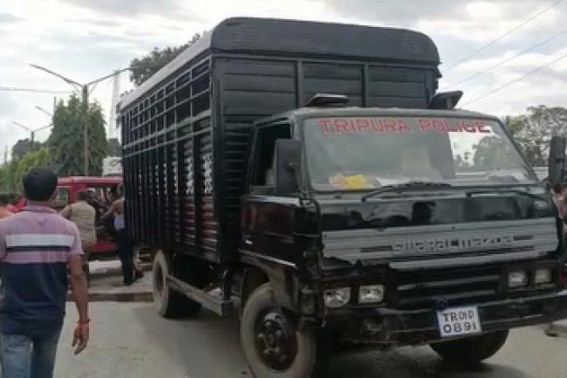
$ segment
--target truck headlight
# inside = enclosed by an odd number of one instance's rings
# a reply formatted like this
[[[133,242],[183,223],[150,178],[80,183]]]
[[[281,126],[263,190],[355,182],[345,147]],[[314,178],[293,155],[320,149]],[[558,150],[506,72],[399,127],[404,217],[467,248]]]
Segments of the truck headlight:
[[[547,268],[541,268],[536,270],[534,274],[534,283],[537,284],[542,284],[549,283],[552,281],[552,277],[551,270]]]
[[[360,285],[358,302],[361,304],[382,302],[384,299],[385,289],[384,285],[379,284],[375,285],[361,286]]]
[[[518,288],[527,286],[528,278],[527,272],[525,271],[513,271],[508,273],[508,287],[511,288]]]
[[[351,288],[336,288],[334,289],[329,289],[325,290],[324,295],[324,300],[326,307],[332,308],[336,308],[341,307],[345,305],[350,301],[351,293]]]

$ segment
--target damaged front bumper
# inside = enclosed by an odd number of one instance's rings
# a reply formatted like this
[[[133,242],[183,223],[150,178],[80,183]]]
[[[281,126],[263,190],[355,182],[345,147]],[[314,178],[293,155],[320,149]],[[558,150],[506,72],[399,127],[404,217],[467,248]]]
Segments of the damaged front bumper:
[[[399,310],[384,308],[352,308],[328,311],[324,328],[330,331],[338,337],[342,344],[395,346],[400,345],[418,345],[437,341],[441,339],[437,319],[437,309]],[[508,299],[499,301],[470,304],[477,307],[480,321],[483,332],[487,332],[548,323],[554,321],[567,318],[567,290],[558,293],[522,298]]]

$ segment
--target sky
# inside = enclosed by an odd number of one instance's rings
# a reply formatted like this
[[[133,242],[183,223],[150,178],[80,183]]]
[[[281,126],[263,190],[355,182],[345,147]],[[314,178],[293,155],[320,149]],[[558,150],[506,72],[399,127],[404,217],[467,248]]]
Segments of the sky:
[[[349,23],[414,29],[428,34],[438,46],[442,62],[440,89],[461,89],[465,94],[459,106],[500,116],[525,112],[527,107],[540,105],[567,106],[567,8],[567,0],[493,0],[487,1],[465,0],[248,0],[212,0],[198,2],[178,0],[0,0],[0,149],[9,148],[19,139],[29,137],[29,132],[11,122],[15,121],[34,129],[50,124],[50,117],[35,106],[53,112],[54,98],[65,99],[74,89],[60,79],[29,66],[33,64],[45,67],[80,83],[89,82],[128,66],[129,62],[156,47],[176,46],[187,42],[195,33],[209,30],[225,18],[238,16],[269,17]],[[101,104],[109,120],[113,82],[106,79],[92,90],[92,97]],[[58,93],[34,93],[2,90],[1,88],[28,88],[52,91]],[[119,81],[121,92],[132,88],[126,72]],[[37,133],[36,140],[44,140],[50,133],[46,130]]]

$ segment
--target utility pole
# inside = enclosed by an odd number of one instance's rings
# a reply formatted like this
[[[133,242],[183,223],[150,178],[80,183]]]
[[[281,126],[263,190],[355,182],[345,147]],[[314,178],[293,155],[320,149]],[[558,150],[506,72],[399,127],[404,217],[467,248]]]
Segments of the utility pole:
[[[8,160],[8,152],[9,148],[8,145],[5,145],[4,152],[4,165],[6,165]]]
[[[75,81],[46,68],[33,64],[30,65],[30,66],[48,73],[61,79],[74,87],[80,93],[82,100],[82,119],[83,127],[84,157],[84,176],[89,176],[89,144],[88,131],[89,91],[89,87],[93,86],[101,81],[105,80],[114,76],[118,73],[130,70],[130,67],[114,71],[113,73],[92,81],[85,84],[81,84]]]
[[[82,102],[83,126],[84,156],[84,175],[87,176],[89,175],[89,146],[88,125],[88,105],[89,107],[88,99],[89,93],[88,89],[88,85],[82,85]]]
[[[116,110],[117,102],[120,90],[120,72],[116,71],[113,81],[113,86],[112,97],[111,102],[110,115],[108,123],[109,127],[108,132],[108,139],[114,139],[117,125],[116,124]]]

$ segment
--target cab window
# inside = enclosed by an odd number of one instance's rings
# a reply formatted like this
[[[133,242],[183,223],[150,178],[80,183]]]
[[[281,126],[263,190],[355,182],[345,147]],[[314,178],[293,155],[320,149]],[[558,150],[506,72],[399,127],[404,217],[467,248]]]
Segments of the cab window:
[[[275,148],[276,140],[281,139],[291,139],[291,127],[289,123],[281,123],[262,127],[257,132],[255,140],[255,155],[254,169],[252,173],[252,193],[265,194],[273,193],[275,188],[275,173],[276,153]]]

